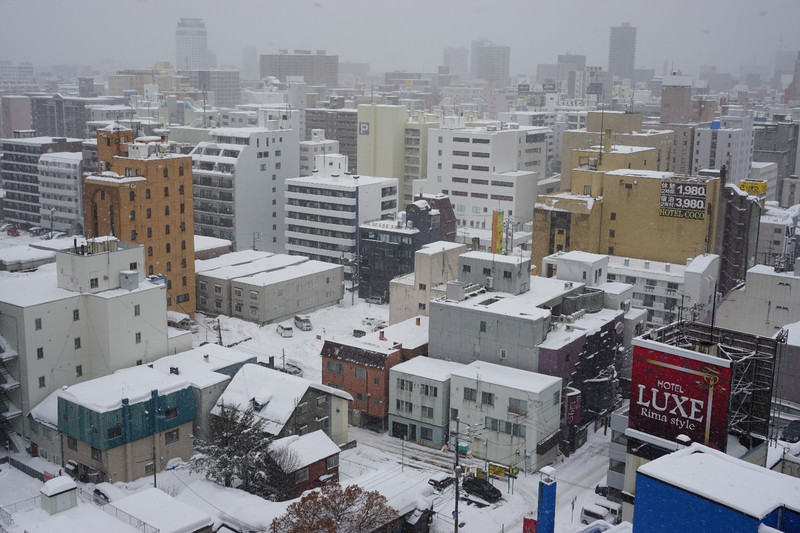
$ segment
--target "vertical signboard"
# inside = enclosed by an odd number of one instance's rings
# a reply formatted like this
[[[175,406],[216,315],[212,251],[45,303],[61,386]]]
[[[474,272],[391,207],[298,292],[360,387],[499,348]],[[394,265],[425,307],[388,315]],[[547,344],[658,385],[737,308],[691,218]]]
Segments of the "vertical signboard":
[[[557,482],[541,480],[539,484],[537,518],[537,533],[555,533],[556,488]]]
[[[679,435],[683,434],[698,442],[725,452],[727,440],[727,420],[730,392],[731,367],[728,360],[644,339],[635,339],[632,370],[629,427],[674,442]]]
[[[491,253],[501,253],[503,248],[503,236],[504,214],[502,211],[494,211],[492,218],[492,232]]]
[[[707,185],[703,183],[686,182],[670,180],[662,180],[661,185],[661,192],[659,210],[660,216],[701,220],[705,219]]]

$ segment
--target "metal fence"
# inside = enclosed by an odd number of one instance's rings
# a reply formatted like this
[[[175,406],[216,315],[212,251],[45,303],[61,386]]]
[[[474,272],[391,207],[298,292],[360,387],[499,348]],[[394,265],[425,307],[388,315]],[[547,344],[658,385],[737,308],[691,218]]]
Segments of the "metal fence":
[[[10,456],[9,460],[11,465],[15,468],[21,471],[29,476],[44,482],[45,480],[44,474]]]
[[[128,524],[138,529],[144,533],[160,533],[159,529],[115,507],[109,503],[101,503],[95,498],[93,494],[79,487],[78,494],[83,502],[91,503],[99,507],[108,514],[123,522]]]

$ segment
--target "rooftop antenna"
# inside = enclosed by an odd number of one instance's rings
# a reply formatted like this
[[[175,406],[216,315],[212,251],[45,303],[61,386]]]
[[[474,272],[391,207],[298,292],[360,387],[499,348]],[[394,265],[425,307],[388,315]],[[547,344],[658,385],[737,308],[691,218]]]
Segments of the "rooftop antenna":
[[[597,165],[598,168],[602,166],[602,160],[604,141],[605,132],[604,127],[604,104],[601,102],[601,136],[599,148],[598,162]],[[604,89],[601,89],[601,100],[604,98]]]

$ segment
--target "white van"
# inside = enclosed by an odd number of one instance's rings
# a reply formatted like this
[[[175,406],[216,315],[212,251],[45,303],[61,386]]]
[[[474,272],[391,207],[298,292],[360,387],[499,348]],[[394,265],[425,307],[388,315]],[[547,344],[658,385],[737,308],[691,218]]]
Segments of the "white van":
[[[622,504],[614,502],[606,499],[602,498],[595,501],[596,505],[604,508],[608,509],[614,519],[611,523],[615,525],[620,523],[622,520]]]
[[[276,329],[280,336],[283,337],[293,337],[293,329],[291,325],[278,324]]]
[[[602,520],[612,524],[615,521],[609,509],[598,505],[590,504],[582,507],[580,518],[580,522],[585,525],[598,520]]]
[[[294,325],[300,330],[304,331],[308,331],[312,330],[312,326],[309,315],[295,315],[294,320]]]

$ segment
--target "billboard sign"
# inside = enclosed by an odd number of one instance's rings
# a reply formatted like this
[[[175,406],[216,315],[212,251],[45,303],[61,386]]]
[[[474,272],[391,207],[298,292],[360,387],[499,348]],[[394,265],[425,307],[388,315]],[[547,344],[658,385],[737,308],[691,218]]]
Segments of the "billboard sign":
[[[494,211],[492,219],[492,232],[491,253],[495,253],[497,254],[502,253],[503,247],[503,239],[504,213],[501,211]]]
[[[697,442],[725,452],[727,440],[727,420],[730,392],[731,369],[730,361],[658,342],[636,338],[634,344],[629,421],[629,428],[674,442],[679,435],[685,435]]]
[[[518,93],[526,93],[530,92],[530,84],[518,84]]]
[[[739,183],[739,187],[741,190],[750,194],[762,196],[766,194],[767,190],[767,181],[747,180],[741,180]]]
[[[701,220],[705,219],[707,185],[703,183],[693,183],[669,180],[662,180],[661,185],[661,191],[659,211],[660,216]]]

